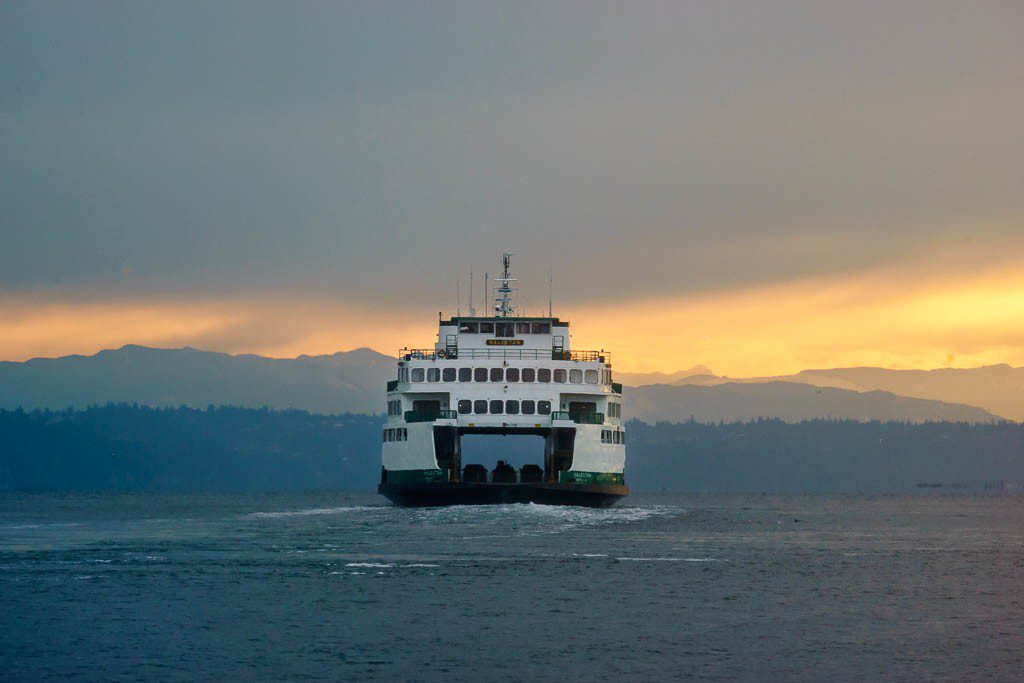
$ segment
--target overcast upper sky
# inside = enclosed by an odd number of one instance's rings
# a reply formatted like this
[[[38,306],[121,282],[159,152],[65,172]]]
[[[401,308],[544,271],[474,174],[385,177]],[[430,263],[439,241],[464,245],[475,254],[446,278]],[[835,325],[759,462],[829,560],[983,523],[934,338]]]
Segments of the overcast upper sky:
[[[670,318],[691,306],[710,307],[726,319],[713,329],[704,308],[703,338],[734,334],[750,316],[727,302],[783,307],[772,295],[865,285],[857,317],[913,291],[1024,291],[1014,274],[1024,262],[1024,2],[463,2],[268,3],[248,2],[5,2],[0,5],[0,302],[9,322],[0,324],[0,358],[95,351],[117,342],[190,343],[229,351],[302,352],[386,344],[413,332],[429,343],[434,312],[454,306],[456,277],[495,268],[502,249],[515,251],[526,305],[544,307],[548,267],[553,267],[560,313],[587,323],[602,311],[634,312],[654,304]],[[827,345],[792,358],[763,359],[766,373],[819,361],[933,365],[957,358],[1024,362],[1024,327],[986,319],[921,353],[896,353],[897,338],[862,338],[843,352]],[[375,311],[375,333],[338,326],[334,311]],[[674,369],[670,353],[651,368],[628,347],[635,369]],[[714,350],[695,347],[676,366],[708,361]],[[791,323],[808,322],[823,305],[808,301]],[[899,331],[899,339],[932,337],[927,326]],[[205,324],[188,320],[207,306]]]

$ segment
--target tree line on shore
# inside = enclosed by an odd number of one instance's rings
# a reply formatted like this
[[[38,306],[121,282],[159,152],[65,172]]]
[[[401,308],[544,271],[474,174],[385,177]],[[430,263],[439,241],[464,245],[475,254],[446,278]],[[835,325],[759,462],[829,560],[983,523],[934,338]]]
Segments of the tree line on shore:
[[[125,404],[109,404],[80,410],[0,411],[0,490],[140,490],[177,491],[371,490],[379,480],[382,415],[321,415],[298,410],[251,409],[226,406],[159,408]],[[1012,487],[1015,482],[1024,482],[1024,424],[1009,422],[982,424],[943,422],[921,423],[814,420],[794,424],[772,419],[730,423],[658,423],[628,422],[627,482],[637,491],[774,492],[881,492],[932,489],[978,491]]]

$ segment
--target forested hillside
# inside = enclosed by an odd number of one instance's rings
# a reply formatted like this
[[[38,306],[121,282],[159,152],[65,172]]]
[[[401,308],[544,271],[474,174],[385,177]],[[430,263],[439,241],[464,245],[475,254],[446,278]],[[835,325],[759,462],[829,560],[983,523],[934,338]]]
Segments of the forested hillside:
[[[318,415],[305,412],[223,407],[202,409],[110,405],[79,411],[0,411],[0,490],[103,490],[365,490],[374,488],[379,477],[379,442],[383,417],[355,415]],[[739,423],[629,423],[627,482],[636,490],[793,492],[812,491],[879,492],[913,490],[920,483],[967,486],[967,490],[981,490],[992,481],[1024,482],[1024,427],[1016,423],[977,424],[949,423],[916,424],[817,420],[792,425],[775,419]],[[541,460],[535,443],[501,438],[485,448],[468,448],[467,453],[489,465],[502,456],[519,463]]]

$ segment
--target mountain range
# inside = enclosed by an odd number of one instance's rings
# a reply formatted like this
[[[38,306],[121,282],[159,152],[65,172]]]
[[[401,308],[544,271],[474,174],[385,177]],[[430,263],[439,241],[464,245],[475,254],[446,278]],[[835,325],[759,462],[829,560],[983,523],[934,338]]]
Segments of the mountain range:
[[[1005,363],[968,369],[898,370],[873,367],[861,367],[807,370],[791,375],[750,378],[733,378],[716,376],[711,372],[698,373],[686,371],[672,375],[673,379],[661,383],[677,385],[697,385],[707,387],[739,383],[753,384],[785,382],[849,390],[859,392],[885,391],[902,396],[972,405],[1002,417],[1024,422],[1024,368],[1015,368]],[[617,373],[617,378],[628,385],[643,384],[649,375]]]
[[[384,383],[393,377],[395,359],[367,348],[327,355],[277,359],[248,354],[236,355],[192,349],[160,349],[129,345],[91,355],[0,363],[0,408],[15,409],[82,407],[108,403],[137,403],[143,405],[205,407],[210,404],[246,407],[296,408],[318,413],[380,413],[385,409]],[[963,371],[898,371],[869,368],[812,371],[782,378],[733,379],[715,376],[707,367],[697,366],[677,373],[617,374],[617,379],[632,386],[626,393],[626,415],[646,421],[731,421],[773,417],[793,422],[819,418],[875,420],[980,422],[1009,417],[1024,418],[1024,369],[996,366]],[[991,395],[1002,391],[1018,396],[1020,408],[1012,401],[1000,401]],[[1003,411],[984,410],[989,405],[1001,406]]]

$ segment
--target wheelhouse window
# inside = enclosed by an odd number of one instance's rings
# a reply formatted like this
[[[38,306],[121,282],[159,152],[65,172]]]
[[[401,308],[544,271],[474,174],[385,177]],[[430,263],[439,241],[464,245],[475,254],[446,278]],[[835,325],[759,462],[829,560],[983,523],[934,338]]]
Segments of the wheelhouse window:
[[[444,382],[456,382],[456,368],[447,367],[442,369],[442,377]]]
[[[473,412],[476,414],[486,414],[488,405],[486,400],[475,400],[473,404]]]
[[[585,371],[585,382],[588,384],[598,384],[599,379],[599,375],[598,370],[589,369]]]
[[[565,369],[556,369],[553,374],[553,378],[555,383],[566,383],[567,374]]]
[[[487,368],[474,368],[474,382],[488,382],[488,372]]]
[[[490,382],[502,382],[504,375],[504,370],[501,368],[490,368]]]
[[[458,382],[470,382],[472,379],[472,368],[464,367],[462,368],[458,368]]]
[[[494,322],[480,322],[479,325],[479,333],[484,334],[494,334]]]
[[[508,368],[505,372],[505,382],[520,382],[520,369],[516,368]]]
[[[575,384],[579,384],[583,382],[583,371],[580,369],[571,369],[569,372],[569,381]]]
[[[522,414],[527,415],[531,415],[535,414],[536,408],[536,404],[534,400],[523,400],[521,403]]]
[[[519,414],[520,410],[520,402],[517,400],[506,400],[505,405],[505,412],[511,415],[515,415]]]
[[[528,322],[515,322],[515,328],[516,334],[529,334],[531,330],[531,324]]]
[[[498,337],[514,337],[514,323],[510,322],[499,322],[495,324],[496,331],[494,336]]]
[[[423,382],[425,377],[425,370],[422,368],[413,368],[411,374],[412,382]]]
[[[427,368],[427,382],[436,382],[440,381],[440,368]]]
[[[537,410],[538,414],[543,415],[550,415],[551,411],[551,401],[545,400],[541,400],[537,402]]]
[[[465,400],[459,400],[457,405],[459,414],[470,414],[472,410],[472,401],[463,399]]]
[[[478,323],[474,322],[465,322],[460,324],[459,329],[459,333],[470,334],[474,334],[478,333],[479,328]]]
[[[531,324],[532,334],[550,334],[550,323],[543,323],[535,322]]]
[[[543,383],[550,383],[552,374],[550,369],[546,368],[541,368],[537,370],[537,381]]]
[[[496,399],[490,401],[489,412],[492,414],[503,414],[504,404],[502,400]]]
[[[536,381],[536,373],[535,369],[531,368],[523,368],[521,375],[521,382],[531,383]]]

